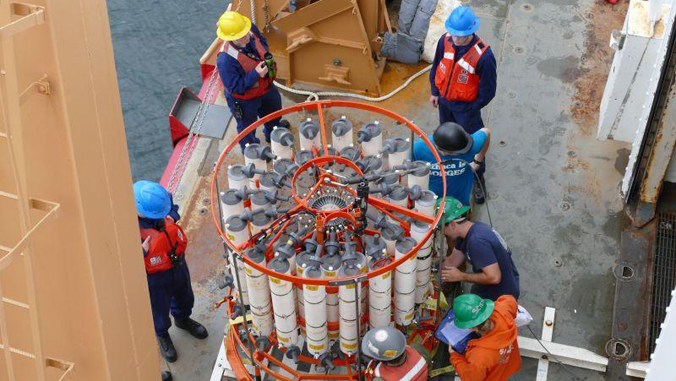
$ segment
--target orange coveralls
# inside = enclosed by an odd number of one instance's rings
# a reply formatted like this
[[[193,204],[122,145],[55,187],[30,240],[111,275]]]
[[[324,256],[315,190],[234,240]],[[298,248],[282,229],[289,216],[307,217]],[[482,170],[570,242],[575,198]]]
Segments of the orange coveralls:
[[[464,355],[453,353],[451,357],[451,362],[462,381],[504,381],[519,370],[521,366],[521,359],[517,339],[518,334],[516,325],[514,321],[517,313],[517,303],[512,295],[502,295],[495,303],[495,308],[489,319],[494,323],[494,329],[486,335],[474,340],[470,340]]]

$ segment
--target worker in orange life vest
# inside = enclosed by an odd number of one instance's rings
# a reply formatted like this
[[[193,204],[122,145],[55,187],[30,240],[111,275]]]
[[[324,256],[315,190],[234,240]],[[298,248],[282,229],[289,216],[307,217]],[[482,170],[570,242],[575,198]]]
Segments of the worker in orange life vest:
[[[218,37],[225,41],[224,50],[217,55],[217,68],[224,87],[224,92],[228,106],[236,120],[238,133],[242,131],[256,120],[281,109],[281,97],[273,82],[275,77],[276,66],[268,49],[267,42],[256,26],[252,24],[250,19],[234,11],[227,11],[219,18],[217,33]],[[288,122],[277,118],[265,124],[264,132],[265,140],[269,143],[272,130],[274,126],[289,126]],[[242,151],[247,143],[260,143],[253,132],[239,141]],[[266,63],[266,54],[270,54],[267,61],[272,62],[272,66]]]
[[[368,357],[378,362],[376,364],[370,363],[367,372],[372,380],[397,381],[403,380],[412,381],[421,381],[428,380],[428,373],[427,364],[425,360],[414,348],[407,346],[406,337],[398,330],[392,327],[386,326],[372,329],[365,334],[361,346],[363,352]]]
[[[490,46],[481,40],[475,33],[479,27],[479,20],[468,6],[459,6],[452,11],[445,23],[446,32],[439,40],[430,73],[431,92],[430,103],[439,109],[440,123],[453,122],[460,124],[470,135],[485,127],[481,115],[481,110],[495,97],[497,84],[496,60]],[[482,187],[474,185],[474,202],[482,203],[486,200]],[[481,163],[477,174],[485,189],[485,183],[482,176],[485,171],[485,163]]]
[[[194,299],[188,267],[185,260],[185,252],[187,245],[187,238],[181,227],[174,222],[179,221],[178,206],[174,204],[171,195],[158,183],[147,181],[139,181],[134,184],[134,192],[136,203],[144,258],[155,330],[161,353],[169,363],[177,360],[177,353],[168,332],[171,326],[170,313],[173,317],[176,327],[185,330],[198,339],[205,339],[209,334],[204,326],[190,318],[194,303]]]

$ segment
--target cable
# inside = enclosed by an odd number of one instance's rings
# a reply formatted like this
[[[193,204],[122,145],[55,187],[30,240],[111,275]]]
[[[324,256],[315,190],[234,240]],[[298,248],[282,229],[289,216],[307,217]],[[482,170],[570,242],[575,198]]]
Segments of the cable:
[[[530,332],[533,337],[548,354],[553,360],[554,358],[554,362],[562,366],[562,368],[572,375],[574,377],[573,381],[584,381],[579,375],[574,372],[573,371],[567,364],[565,364],[550,352],[547,348],[535,334],[529,325],[526,325],[526,326]]]

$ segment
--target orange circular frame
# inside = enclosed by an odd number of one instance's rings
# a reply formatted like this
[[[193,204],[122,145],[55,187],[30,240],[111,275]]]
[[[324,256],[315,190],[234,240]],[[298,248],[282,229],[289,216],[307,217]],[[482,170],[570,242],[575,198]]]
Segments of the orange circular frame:
[[[212,217],[219,234],[229,247],[240,255],[241,259],[248,265],[263,273],[299,285],[307,284],[312,285],[329,286],[355,279],[359,279],[363,281],[393,270],[410,258],[425,244],[432,234],[434,229],[430,229],[421,241],[405,255],[387,265],[360,275],[345,277],[310,279],[292,275],[278,273],[242,255],[242,248],[235,245],[227,236],[221,227],[217,202],[221,202],[216,196],[216,184],[219,172],[224,160],[233,149],[238,146],[238,142],[244,137],[266,122],[289,114],[310,111],[317,111],[318,115],[323,151],[328,153],[328,148],[324,118],[324,110],[338,107],[369,111],[392,119],[407,127],[429,147],[441,169],[441,159],[433,145],[424,133],[409,120],[391,111],[373,105],[357,102],[338,100],[324,100],[320,101],[302,103],[284,108],[256,121],[243,130],[227,147],[221,154],[216,164],[212,179],[210,192]],[[390,215],[394,212],[414,218],[435,226],[441,220],[445,200],[446,180],[445,171],[441,171],[444,194],[435,217],[433,218],[399,206],[369,195],[368,203],[378,209],[387,211]],[[305,205],[304,199],[298,199],[294,193],[294,197],[298,203],[291,211],[303,210],[314,211]],[[326,157],[331,159],[348,160],[334,156]],[[322,159],[321,157],[312,160]]]

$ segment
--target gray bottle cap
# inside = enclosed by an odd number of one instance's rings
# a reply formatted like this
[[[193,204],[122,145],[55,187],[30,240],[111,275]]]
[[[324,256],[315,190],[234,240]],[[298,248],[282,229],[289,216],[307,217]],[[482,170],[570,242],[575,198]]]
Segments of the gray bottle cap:
[[[369,140],[362,140],[367,142],[369,141],[374,137],[375,137],[379,136],[382,132],[382,128],[379,123],[370,123],[365,125],[359,130],[365,132],[365,136],[367,136]]]
[[[421,197],[415,202],[418,202],[424,205],[432,205],[436,203],[436,196],[433,192],[428,190],[424,190],[421,195]]]
[[[396,225],[395,225],[388,227],[381,230],[382,237],[386,240],[392,241],[396,240],[403,234],[403,230],[400,226]]]
[[[403,186],[399,185],[394,185],[392,186],[392,190],[389,194],[388,197],[393,200],[398,201],[405,200],[408,196],[408,194]]]
[[[285,256],[277,256],[271,260],[268,264],[268,267],[272,270],[278,273],[284,273],[288,272],[290,268],[290,264],[288,260]]]
[[[245,146],[244,151],[243,153],[246,158],[253,159],[260,159],[259,152],[259,148],[260,144],[256,143],[252,143]]]
[[[358,148],[353,146],[349,146],[344,148],[340,151],[340,156],[349,160],[352,161],[358,160],[360,157],[360,152]]]
[[[357,253],[352,253],[351,258],[345,259],[343,259],[343,264],[346,265],[354,265],[358,267],[359,269],[363,269],[366,267],[367,261],[366,257],[363,253],[359,252],[355,252]]]
[[[299,253],[296,257],[296,263],[297,267],[302,268],[308,268],[313,261],[310,259],[313,257],[313,253],[307,252],[308,251],[304,251]]]
[[[323,277],[323,272],[317,267],[308,267],[303,274],[305,278],[318,279]]]
[[[334,271],[338,270],[341,266],[342,261],[339,255],[329,255],[323,257],[321,266],[324,270],[329,271]]]
[[[394,145],[393,143],[394,152],[402,152],[407,151],[410,147],[410,142],[405,139],[401,138],[394,138],[393,141]]]
[[[221,197],[221,202],[222,202],[227,205],[235,205],[241,202],[242,202],[242,200],[237,194],[238,190],[236,189],[232,189],[232,188],[222,192]]]
[[[308,161],[313,159],[315,157],[314,156],[313,152],[306,150],[301,150],[296,153],[295,158],[296,164],[300,166],[304,164]]]
[[[260,189],[255,191],[254,192],[250,197],[252,204],[259,206],[265,206],[270,204],[270,202],[266,197],[267,193],[264,189]]]
[[[264,226],[271,222],[271,217],[263,213],[259,213],[259,214],[254,215],[252,220],[251,223],[256,226],[259,227]]]
[[[247,224],[247,223],[240,218],[241,217],[234,215],[236,216],[230,216],[230,217],[226,219],[226,222],[227,230],[234,232],[238,232],[242,231],[246,228]]]
[[[274,174],[270,173],[271,172],[267,172],[261,176],[259,180],[260,185],[267,188],[275,188],[274,178]]]
[[[300,124],[299,130],[301,135],[307,139],[314,139],[319,133],[319,127],[314,121],[310,120],[306,120]]]
[[[235,180],[242,180],[247,179],[247,177],[244,172],[245,167],[244,166],[239,164],[235,164],[235,165],[230,166],[227,171],[228,175],[228,178],[231,178]]]
[[[425,222],[419,220],[415,220],[414,219],[413,224],[417,229],[417,230],[424,231],[429,230],[431,225]]]
[[[341,137],[346,134],[352,130],[352,125],[351,121],[345,118],[341,118],[334,121],[331,126],[333,134],[339,137]]]
[[[265,255],[263,251],[257,250],[254,248],[250,248],[245,251],[245,255],[249,258],[254,262],[260,264],[264,263],[265,259],[266,259]]]
[[[338,272],[338,277],[349,277],[359,275],[361,272],[361,270],[355,266],[342,266]]]
[[[413,168],[415,168],[411,174],[415,176],[420,177],[428,175],[430,171],[430,167],[428,166],[426,162],[420,161],[415,161],[411,163],[416,167]]]
[[[281,158],[276,161],[275,162],[273,166],[274,171],[280,174],[286,174],[289,168],[296,165],[295,164],[294,162],[290,160],[285,158]]]
[[[408,252],[414,248],[417,243],[416,240],[410,237],[404,237],[403,239],[399,240],[396,244],[396,250],[401,253],[404,254],[408,253]]]

